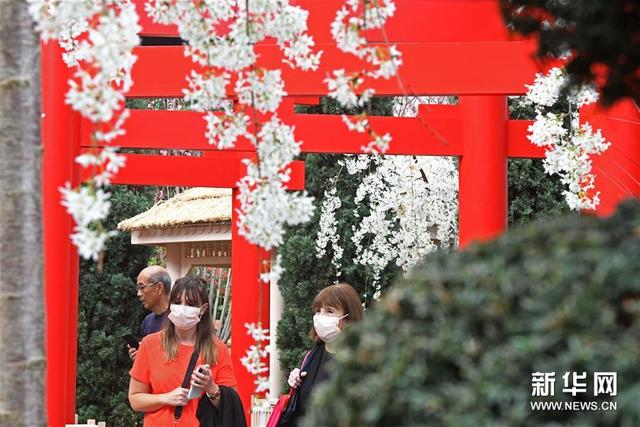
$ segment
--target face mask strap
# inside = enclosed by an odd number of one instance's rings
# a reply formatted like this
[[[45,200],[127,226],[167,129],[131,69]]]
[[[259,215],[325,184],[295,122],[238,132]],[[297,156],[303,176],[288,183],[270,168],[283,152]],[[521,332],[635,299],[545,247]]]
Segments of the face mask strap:
[[[203,318],[202,317],[209,308],[207,307],[206,309],[199,313],[199,319]],[[204,307],[204,304],[203,305]]]

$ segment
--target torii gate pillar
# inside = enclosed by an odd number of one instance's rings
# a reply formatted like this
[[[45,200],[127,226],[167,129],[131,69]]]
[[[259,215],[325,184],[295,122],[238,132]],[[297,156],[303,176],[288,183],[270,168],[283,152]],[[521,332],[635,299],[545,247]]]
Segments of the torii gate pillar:
[[[503,233],[507,227],[507,125],[508,113],[506,97],[501,95],[461,96],[459,100],[463,118],[464,146],[459,167],[459,233],[460,247],[464,247],[475,240],[489,240]]]
[[[55,40],[42,45],[42,108],[43,114],[41,131],[43,148],[42,191],[43,214],[44,262],[45,345],[46,355],[46,405],[48,426],[61,426],[74,421],[76,390],[77,326],[78,306],[78,255],[69,238],[73,226],[71,218],[60,203],[60,189],[67,181],[73,185],[77,184],[75,162],[79,124],[79,116],[65,102],[69,71],[62,58],[62,50]]]
[[[235,214],[240,207],[239,194],[239,188],[232,188],[232,255],[231,259],[232,285],[232,312],[231,323],[232,359],[237,362],[245,355],[233,353],[239,351],[243,352],[254,344],[253,338],[248,335],[245,323],[255,323],[256,319],[262,323],[262,327],[269,328],[269,291],[270,285],[259,279],[261,271],[260,260],[270,260],[270,255],[262,251],[239,234],[238,220]],[[246,419],[250,421],[251,401],[251,396],[255,386],[254,382],[255,376],[249,373],[244,366],[236,364],[234,368],[238,386],[238,390],[245,412]]]

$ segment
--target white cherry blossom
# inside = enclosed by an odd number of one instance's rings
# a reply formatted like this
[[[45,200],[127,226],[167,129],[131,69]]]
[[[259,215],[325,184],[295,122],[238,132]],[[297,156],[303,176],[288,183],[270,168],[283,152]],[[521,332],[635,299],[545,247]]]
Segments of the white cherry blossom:
[[[361,183],[357,189],[354,201],[358,206],[368,206],[367,213],[362,215],[357,208],[352,214],[359,220],[353,229],[352,242],[355,246],[357,257],[354,261],[373,270],[374,299],[378,294],[379,280],[383,271],[391,264],[399,265],[407,273],[426,254],[440,247],[449,247],[457,245],[458,175],[456,162],[452,158],[400,156],[360,156],[348,156],[341,162],[349,175],[363,175]],[[341,205],[334,185],[325,191],[321,209],[320,226],[316,241],[316,252],[319,257],[330,256],[338,277],[344,264],[342,248],[349,243],[341,240],[343,233],[337,227],[336,214]],[[393,110],[411,115],[412,108],[397,109]],[[395,103],[405,103],[402,98]]]
[[[402,63],[401,54],[395,45],[389,44],[369,45],[365,35],[367,30],[379,28],[383,28],[386,22],[395,12],[395,5],[393,1],[387,0],[361,2],[357,0],[347,0],[344,6],[338,10],[335,18],[331,25],[331,34],[339,50],[365,60],[368,65],[367,69],[355,71],[335,70],[332,75],[325,79],[329,90],[328,95],[336,100],[345,108],[364,107],[375,93],[372,88],[365,88],[366,77],[376,79],[381,78],[388,79],[396,75],[398,68]],[[361,128],[366,127],[371,140],[363,149],[368,153],[384,153],[387,149],[392,137],[388,134],[380,135],[372,130],[368,121],[362,121],[355,127],[349,122],[345,121],[349,129],[364,132]]]
[[[336,271],[336,277],[341,276],[341,265],[340,261],[343,254],[343,249],[340,244],[336,221],[336,217],[335,212],[340,208],[342,204],[341,200],[337,196],[337,190],[334,183],[329,189],[325,190],[321,209],[321,213],[319,221],[319,229],[316,241],[316,250],[317,256],[321,258],[326,255],[329,244],[333,254],[331,261]]]
[[[248,348],[245,354],[240,360],[241,364],[247,369],[249,373],[256,376],[254,383],[256,386],[255,393],[261,393],[269,389],[269,384],[268,373],[269,369],[265,359],[266,359],[269,353],[268,349],[269,333],[269,329],[263,329],[260,323],[245,323],[248,335],[256,342]]]
[[[275,112],[279,106],[283,97],[287,95],[284,89],[284,83],[282,79],[280,70],[266,70],[258,69],[243,73],[239,73],[235,91],[238,96],[239,102],[247,106],[251,106],[262,113]]]
[[[595,209],[599,203],[599,193],[593,193],[595,177],[592,173],[591,156],[603,153],[611,145],[602,136],[600,130],[594,131],[589,123],[580,123],[579,108],[597,101],[597,93],[592,85],[585,85],[575,93],[569,95],[570,110],[557,112],[561,90],[567,82],[565,71],[559,68],[553,68],[545,75],[537,74],[533,85],[528,85],[527,100],[534,105],[536,112],[536,119],[529,129],[528,139],[534,144],[546,149],[544,164],[545,173],[559,175],[562,183],[567,187],[563,192],[568,205],[572,210]]]
[[[207,125],[206,137],[210,143],[222,148],[232,148],[239,137],[246,138],[256,147],[257,161],[247,163],[247,175],[238,183],[240,203],[238,222],[241,234],[251,242],[268,249],[282,243],[284,224],[298,224],[309,219],[312,212],[312,201],[303,193],[288,192],[284,187],[290,179],[290,162],[300,153],[299,144],[294,137],[292,128],[281,122],[277,115],[277,110],[285,93],[281,71],[257,67],[255,45],[272,36],[280,47],[285,63],[305,69],[317,69],[321,52],[313,52],[314,40],[306,33],[308,12],[286,1],[258,0],[249,3],[212,1],[192,2],[177,2],[169,0],[152,0],[146,7],[147,13],[157,22],[176,25],[181,38],[186,41],[185,53],[199,68],[198,72],[193,71],[185,95],[204,115]],[[238,102],[231,111],[216,114],[212,110],[226,98],[236,98]],[[233,89],[227,86],[229,79],[236,80]]]
[[[139,44],[139,33],[138,16],[132,2],[128,0],[90,0],[76,1],[54,0],[28,0],[30,11],[44,40],[57,39],[64,51],[63,60],[73,70],[65,100],[75,110],[95,124],[91,139],[96,142],[110,143],[124,133],[123,124],[129,115],[124,107],[125,99],[124,95],[132,85],[131,69],[136,59],[132,49]],[[98,260],[107,240],[114,233],[103,230],[102,222],[108,215],[110,206],[109,193],[103,188],[110,184],[112,177],[124,164],[124,157],[117,154],[117,148],[106,145],[102,150],[83,153],[75,160],[83,167],[89,167],[96,171],[90,181],[74,189],[67,185],[61,189],[62,203],[76,223],[71,239],[83,258]]]

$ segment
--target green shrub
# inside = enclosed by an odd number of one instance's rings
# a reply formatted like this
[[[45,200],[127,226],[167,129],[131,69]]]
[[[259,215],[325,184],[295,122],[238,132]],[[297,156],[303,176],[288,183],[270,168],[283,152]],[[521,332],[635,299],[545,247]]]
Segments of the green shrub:
[[[575,213],[570,210],[563,196],[563,186],[558,175],[548,176],[544,170],[542,159],[533,159],[515,158],[508,161],[508,220],[509,226],[525,224],[537,219],[555,217],[564,214]]]
[[[401,279],[365,317],[365,321],[349,330],[331,368],[332,378],[318,388],[312,410],[305,421],[307,426],[492,426],[611,426],[640,426],[640,203],[634,201],[623,205],[615,216],[606,220],[575,216],[532,223],[486,245],[475,245],[460,253],[437,253],[428,257],[409,279]],[[617,397],[605,399],[617,402],[617,411],[531,411],[529,401],[594,401],[592,385],[593,372],[617,372]],[[556,372],[555,397],[532,398],[532,372]],[[562,390],[564,372],[587,372],[588,391],[573,398]]]
[[[353,284],[368,308],[372,302],[372,269],[348,261],[356,257],[355,246],[352,242],[353,228],[367,212],[368,206],[362,203],[358,205],[360,218],[352,214],[356,207],[354,197],[364,174],[348,175],[337,162],[345,156],[310,154],[303,157],[305,161],[305,189],[315,200],[316,210],[312,219],[307,223],[288,228],[283,244],[279,249],[286,272],[278,283],[286,306],[283,316],[277,327],[277,345],[280,350],[280,362],[285,372],[297,367],[311,344],[308,335],[312,319],[310,308],[314,296],[323,288],[337,279],[336,270],[330,260],[332,253],[328,248],[329,256],[317,259],[315,245],[319,225],[320,210],[328,184],[337,176],[336,189],[343,206],[336,212],[337,227],[344,252],[340,280]],[[510,159],[508,163],[508,178],[509,224],[519,224],[569,211],[562,195],[562,187],[557,176],[551,177],[545,174],[541,160],[523,159]],[[296,106],[297,113],[318,114],[341,114],[347,112],[329,97],[323,97],[320,104],[315,106]],[[536,116],[532,106],[512,97],[509,108],[513,119],[530,119]],[[374,115],[392,115],[392,97],[374,98],[370,113]],[[391,264],[384,272],[380,281],[380,288],[383,292],[401,269]]]
[[[130,233],[121,232],[108,242],[102,272],[97,271],[97,264],[92,261],[82,261],[80,268],[78,336],[77,410],[80,420],[93,419],[104,421],[111,427],[125,426],[129,427],[137,425],[141,420],[141,416],[130,409],[127,396],[131,364],[122,335],[129,332],[139,335],[141,321],[146,313],[137,299],[134,285],[138,272],[146,266],[151,251],[149,247],[130,245]],[[138,191],[131,187],[112,187],[112,210],[105,224],[108,229],[115,229],[118,222],[148,209],[152,204],[151,193]]]

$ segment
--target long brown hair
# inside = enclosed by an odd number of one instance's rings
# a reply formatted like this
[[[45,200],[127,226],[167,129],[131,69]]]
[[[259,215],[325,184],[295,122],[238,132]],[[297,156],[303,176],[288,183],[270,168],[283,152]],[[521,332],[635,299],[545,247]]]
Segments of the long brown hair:
[[[200,307],[208,301],[207,285],[203,278],[193,276],[186,276],[177,280],[172,287],[170,295],[170,304],[181,304],[181,297],[184,293],[185,300],[188,305]],[[196,338],[195,349],[199,350],[201,356],[206,362],[212,366],[216,363],[217,359],[216,348],[214,341],[214,336],[215,332],[210,314],[208,306],[196,327]],[[168,319],[164,323],[161,343],[168,360],[174,360],[178,357],[179,343],[173,322]]]
[[[364,315],[362,304],[359,296],[353,287],[346,283],[339,283],[325,287],[319,292],[314,299],[312,306],[314,314],[323,307],[331,307],[342,310],[344,315],[348,315],[343,319],[347,325],[362,320]],[[321,341],[312,325],[310,332],[310,337],[315,342]]]

